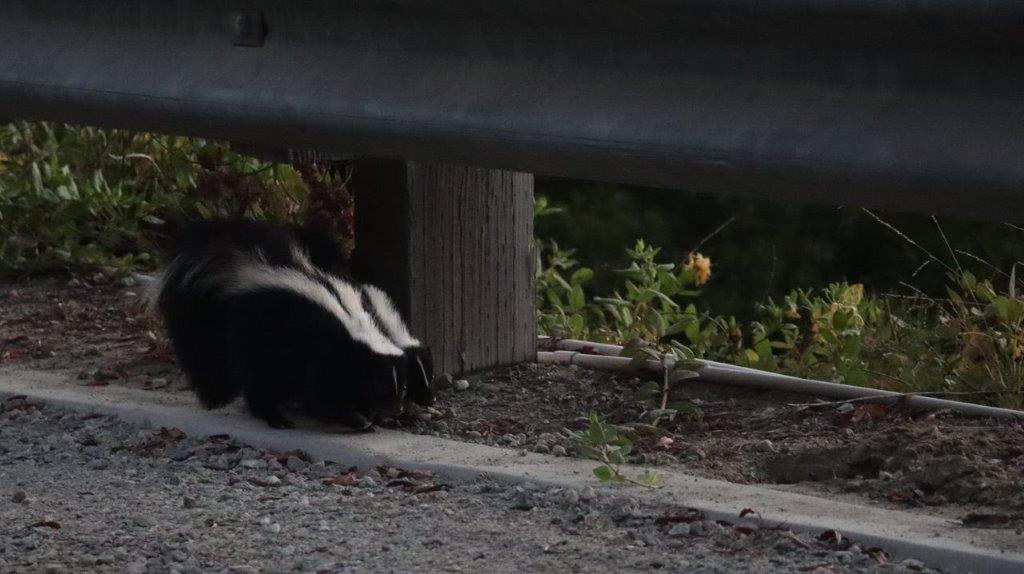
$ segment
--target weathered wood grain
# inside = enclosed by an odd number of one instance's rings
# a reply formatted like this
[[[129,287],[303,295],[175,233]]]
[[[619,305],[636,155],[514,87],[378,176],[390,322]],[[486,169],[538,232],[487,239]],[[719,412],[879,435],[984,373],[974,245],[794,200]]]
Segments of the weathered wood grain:
[[[394,297],[415,334],[431,345],[439,372],[458,373],[533,359],[535,351],[534,281],[532,235],[533,175],[497,170],[390,160],[360,160],[355,165],[351,186],[356,198],[356,230],[355,273],[360,279],[380,285]]]

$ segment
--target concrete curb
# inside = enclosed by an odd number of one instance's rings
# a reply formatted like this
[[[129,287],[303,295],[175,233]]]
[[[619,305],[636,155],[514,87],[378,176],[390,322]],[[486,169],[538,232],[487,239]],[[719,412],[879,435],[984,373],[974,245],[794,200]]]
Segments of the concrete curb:
[[[531,482],[575,488],[590,486],[612,495],[619,494],[653,503],[701,510],[713,519],[736,520],[742,508],[758,510],[769,524],[782,523],[791,529],[816,534],[832,528],[868,547],[881,546],[896,556],[917,558],[937,567],[960,572],[1013,573],[1024,571],[1024,537],[1009,531],[968,529],[942,518],[852,504],[766,488],[705,479],[673,471],[662,471],[662,490],[602,486],[592,477],[593,462],[529,453],[523,456],[512,450],[390,431],[362,434],[340,433],[324,426],[285,431],[272,430],[243,412],[236,404],[220,411],[202,411],[188,395],[138,390],[115,386],[85,387],[72,384],[69,376],[46,372],[0,371],[0,392],[25,395],[68,408],[115,415],[129,421],[176,427],[190,434],[228,434],[250,444],[276,450],[302,449],[314,456],[364,468],[384,464],[436,472],[455,480],[472,480],[482,475],[504,482]]]

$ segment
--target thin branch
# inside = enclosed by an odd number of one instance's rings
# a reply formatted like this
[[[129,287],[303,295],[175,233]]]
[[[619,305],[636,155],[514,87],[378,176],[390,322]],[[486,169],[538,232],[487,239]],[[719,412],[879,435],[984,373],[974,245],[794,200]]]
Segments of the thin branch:
[[[893,225],[884,220],[879,216],[867,208],[862,208],[863,211],[873,218],[879,223],[921,251],[929,257],[944,267],[948,272],[954,272],[954,270],[933,254]]]
[[[876,376],[884,377],[899,383],[907,387],[912,388],[914,385],[898,377],[882,372],[872,370],[868,369],[864,369],[865,372]]]
[[[699,241],[697,245],[690,250],[691,253],[695,253],[706,243],[722,231],[736,220],[736,216],[732,216],[709,234]]]
[[[943,241],[951,255],[958,271],[963,276],[963,269],[956,255],[956,251],[952,247],[937,218],[933,215],[931,218],[936,226]]]

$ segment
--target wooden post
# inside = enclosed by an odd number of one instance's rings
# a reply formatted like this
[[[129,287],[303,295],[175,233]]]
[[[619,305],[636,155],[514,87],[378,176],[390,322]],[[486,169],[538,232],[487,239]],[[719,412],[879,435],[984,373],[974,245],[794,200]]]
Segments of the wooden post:
[[[381,286],[394,297],[414,333],[432,347],[437,372],[457,373],[535,359],[536,333],[534,304],[533,203],[533,175],[506,171],[394,160],[361,160],[355,163],[351,185],[356,204],[354,271],[358,279]]]

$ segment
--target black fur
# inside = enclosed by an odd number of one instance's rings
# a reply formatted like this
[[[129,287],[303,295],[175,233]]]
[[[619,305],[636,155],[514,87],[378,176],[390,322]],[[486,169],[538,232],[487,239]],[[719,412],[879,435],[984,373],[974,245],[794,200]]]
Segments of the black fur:
[[[422,371],[409,353],[388,355],[375,352],[364,342],[356,339],[335,316],[301,293],[280,286],[239,289],[235,277],[240,266],[255,265],[314,281],[338,297],[326,271],[353,286],[346,261],[325,235],[306,229],[240,221],[214,221],[183,226],[175,235],[166,254],[168,264],[154,300],[167,326],[182,367],[202,403],[208,408],[221,407],[242,394],[251,412],[275,427],[292,426],[281,410],[292,405],[320,419],[339,421],[358,429],[368,428],[376,417],[401,414],[408,399],[425,405],[434,399]],[[428,350],[416,351],[426,356],[425,371],[432,377]]]

